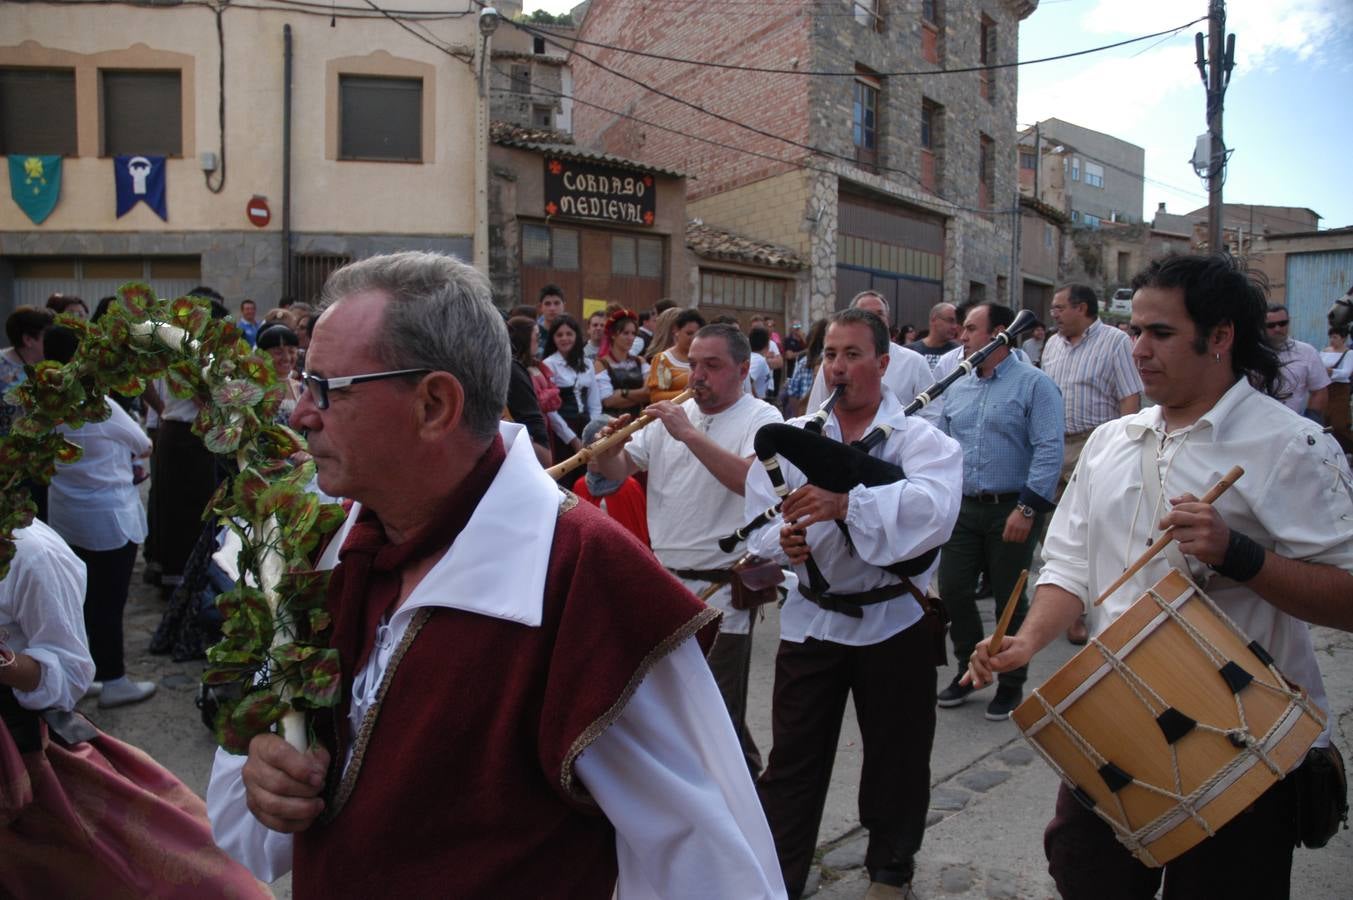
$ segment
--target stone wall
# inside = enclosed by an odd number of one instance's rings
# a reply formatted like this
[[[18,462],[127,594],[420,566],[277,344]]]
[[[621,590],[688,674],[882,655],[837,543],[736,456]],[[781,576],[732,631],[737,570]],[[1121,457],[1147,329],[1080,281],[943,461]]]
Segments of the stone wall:
[[[737,71],[610,52],[583,44],[576,51],[624,72],[634,80],[620,78],[577,58],[572,63],[575,96],[581,101],[574,110],[574,135],[580,145],[690,175],[687,190],[691,201],[798,168],[808,133],[806,76]],[[744,66],[791,69],[808,66],[808,20],[799,4],[782,2],[760,4],[754,12],[720,12],[717,4],[700,4],[695,12],[676,4],[645,4],[624,0],[592,0],[578,36],[583,39],[678,58],[724,61]],[[646,84],[686,102],[669,101],[645,89]],[[720,20],[731,15],[734,26]]]

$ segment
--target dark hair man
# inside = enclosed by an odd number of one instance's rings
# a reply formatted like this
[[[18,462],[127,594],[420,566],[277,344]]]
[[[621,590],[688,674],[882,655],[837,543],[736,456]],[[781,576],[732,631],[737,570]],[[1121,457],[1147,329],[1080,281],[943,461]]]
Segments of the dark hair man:
[[[322,490],[356,501],[347,522],[318,563],[334,570],[327,597],[341,664],[343,705],[334,714],[314,717],[320,743],[304,754],[271,733],[254,738],[247,760],[218,753],[208,796],[217,841],[266,881],[293,867],[296,896],[443,896],[451,879],[458,895],[490,897],[609,897],[659,886],[675,895],[701,896],[708,884],[729,885],[732,896],[772,897],[780,887],[776,872],[764,870],[769,845],[744,768],[726,762],[739,751],[731,726],[707,721],[720,696],[692,636],[716,617],[652,561],[630,534],[599,511],[561,492],[538,465],[521,425],[499,422],[510,377],[508,337],[485,276],[449,256],[408,252],[366,259],[336,271],[326,284],[327,307],[316,324],[293,426],[307,430]]]
[[[885,354],[887,359],[882,382],[904,406],[932,383],[930,368],[920,355],[889,340]],[[889,305],[881,295],[873,291],[863,291],[852,299],[851,308],[873,313],[883,321],[885,339],[890,321]],[[817,411],[830,394],[822,369],[820,367],[810,391],[806,408],[810,414]],[[928,407],[921,412],[922,417],[934,422],[934,414]]]
[[[256,320],[257,306],[254,300],[246,299],[241,302],[240,309],[240,317],[236,324],[245,339],[250,346],[256,346],[259,324]]]
[[[700,328],[689,348],[689,385],[696,395],[678,406],[669,400],[654,403],[645,410],[662,421],[640,431],[623,447],[597,458],[603,476],[618,482],[642,469],[648,471],[648,523],[652,549],[658,560],[694,591],[704,593],[715,585],[706,602],[723,611],[719,633],[708,659],[742,746],[742,755],[754,777],[761,770],[761,756],[746,726],[745,713],[753,620],[752,612],[731,608],[730,568],[741,553],[720,550],[717,539],[742,526],[744,482],[753,458],[753,441],[760,426],[782,421],[777,409],[742,392],[752,354],[746,337],[733,326],[715,324]],[[627,419],[622,416],[611,428],[622,427]]]
[[[963,449],[963,497],[957,524],[940,557],[939,592],[951,619],[951,635],[960,671],[936,699],[940,708],[959,707],[975,689],[960,683],[968,657],[984,632],[977,605],[979,576],[985,574],[995,600],[998,619],[1023,569],[1028,569],[1041,531],[1043,515],[1052,509],[1061,462],[1064,425],[1060,393],[1047,375],[1016,357],[1007,347],[999,347],[969,376],[961,378],[946,391],[942,427]],[[988,344],[1014,321],[1014,311],[1003,304],[984,302],[970,307],[963,325],[963,353],[967,357]],[[1020,702],[1027,669],[1002,673],[998,690],[986,710],[987,720],[1004,721]],[[1028,604],[1022,590],[1011,623],[1011,633],[1017,632]]]
[[[1105,424],[1092,434],[1044,539],[1044,563],[1031,609],[1021,629],[992,657],[984,640],[970,659],[970,675],[978,686],[1023,665],[1084,611],[1096,636],[1173,567],[1208,588],[1209,595],[1249,637],[1268,650],[1285,676],[1306,689],[1316,706],[1329,708],[1306,622],[1353,631],[1353,542],[1350,538],[1353,504],[1347,462],[1332,438],[1251,384],[1273,385],[1279,367],[1264,337],[1264,293],[1230,257],[1181,255],[1155,261],[1133,279],[1133,358],[1154,407]],[[1147,868],[1116,840],[1109,826],[1062,788],[1044,840],[1052,874],[1063,897],[1102,897],[1107,883],[1118,898],[1154,897],[1164,875],[1170,896],[1288,897],[1296,804],[1295,777],[1278,782],[1212,837],[1160,868]],[[1167,528],[1174,528],[1174,542],[1097,607],[1094,600]],[[1240,461],[1247,473],[1211,505],[1198,502],[1217,477]]]
[[[865,743],[859,790],[860,821],[870,831],[865,863],[875,896],[906,896],[924,831],[929,799],[929,763],[935,723],[934,635],[920,605],[935,566],[911,579],[880,568],[921,554],[947,541],[957,516],[962,482],[962,454],[958,444],[921,418],[905,416],[898,398],[884,387],[890,342],[883,318],[862,308],[836,312],[826,333],[822,370],[827,384],[845,389],[824,427],[824,437],[849,444],[883,423],[895,429],[872,453],[903,468],[907,477],[896,483],[835,493],[807,483],[804,473],[782,456],[777,460],[791,493],[784,502],[781,517],[751,536],[747,548],[761,556],[793,564],[800,583],[783,604],[772,716],[773,748],[758,788],[774,837],[789,897],[801,896],[811,864],[847,695],[852,695]],[[775,503],[776,495],[764,465],[749,469],[745,506],[748,519]],[[822,593],[813,587],[805,563],[810,551],[830,588]]]
[[[752,356],[749,377],[753,396],[764,400],[771,396],[773,375],[767,357],[768,348],[771,343],[769,330],[762,325],[754,324],[747,335]]]
[[[563,292],[558,286],[551,283],[542,287],[539,292],[537,308],[538,316],[537,320],[538,336],[536,358],[539,358],[547,342],[549,329],[557,317],[565,311],[565,300]]]

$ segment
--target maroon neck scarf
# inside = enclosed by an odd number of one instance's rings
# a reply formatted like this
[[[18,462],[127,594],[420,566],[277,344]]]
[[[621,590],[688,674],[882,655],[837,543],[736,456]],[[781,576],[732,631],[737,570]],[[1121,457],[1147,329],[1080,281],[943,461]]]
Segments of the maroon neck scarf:
[[[403,543],[391,544],[384,528],[373,512],[364,508],[340,550],[339,563],[332,576],[328,591],[329,612],[334,622],[333,646],[339,650],[343,677],[343,710],[347,708],[354,676],[366,664],[380,620],[392,610],[399,595],[402,571],[410,564],[449,547],[468,522],[506,458],[502,437],[496,436],[466,477],[444,501],[432,521]]]

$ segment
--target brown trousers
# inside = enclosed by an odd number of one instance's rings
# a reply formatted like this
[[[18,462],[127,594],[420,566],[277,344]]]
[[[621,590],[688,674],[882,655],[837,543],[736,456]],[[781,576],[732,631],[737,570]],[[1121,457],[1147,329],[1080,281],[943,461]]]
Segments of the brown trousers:
[[[929,800],[930,757],[935,729],[936,680],[930,630],[924,619],[893,637],[871,646],[851,646],[809,638],[802,643],[781,641],[777,655],[772,714],[773,744],[766,769],[756,786],[773,835],[789,898],[801,896],[808,875],[828,791],[847,696],[852,695],[862,738],[863,758],[858,796],[860,822],[870,831],[865,864],[872,881],[901,886],[911,879],[914,858],[922,843]]]
[[[1276,783],[1244,811],[1209,838],[1161,868],[1148,868],[1119,843],[1109,825],[1075,799],[1064,784],[1059,790],[1055,816],[1046,829],[1044,843],[1050,871],[1064,900],[1151,900],[1164,881],[1163,900],[1288,900],[1290,889],[1290,873],[1296,833],[1296,800],[1292,777]]]
[[[1346,383],[1332,382],[1328,388],[1328,399],[1326,411],[1326,423],[1331,427],[1332,433],[1344,453],[1353,453],[1353,433],[1350,429],[1350,385]]]

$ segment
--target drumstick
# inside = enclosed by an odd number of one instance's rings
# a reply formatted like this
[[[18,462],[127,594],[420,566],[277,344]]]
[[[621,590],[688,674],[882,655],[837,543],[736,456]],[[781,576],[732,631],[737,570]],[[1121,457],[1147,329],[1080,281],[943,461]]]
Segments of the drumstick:
[[[1006,605],[989,643],[988,653],[992,656],[996,655],[1000,650],[1019,598],[1023,590],[1028,574],[1028,569],[1023,569]]]
[[[1124,584],[1152,559],[1162,551],[1173,538],[1174,526],[1165,530],[1144,554],[1140,557],[1111,585],[1096,599],[1095,604],[1097,606]],[[1244,469],[1236,465],[1212,487],[1199,501],[1205,504],[1212,504],[1244,474]]]

